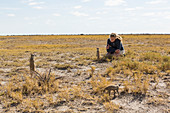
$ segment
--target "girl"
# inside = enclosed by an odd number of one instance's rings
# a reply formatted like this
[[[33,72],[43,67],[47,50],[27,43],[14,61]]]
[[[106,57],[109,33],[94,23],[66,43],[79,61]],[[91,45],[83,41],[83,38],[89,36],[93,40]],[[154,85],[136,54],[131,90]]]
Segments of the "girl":
[[[124,55],[125,53],[124,48],[122,44],[122,37],[121,37],[115,33],[111,33],[110,38],[107,40],[107,44],[106,49],[108,53],[106,54],[108,55],[112,54],[116,56]]]

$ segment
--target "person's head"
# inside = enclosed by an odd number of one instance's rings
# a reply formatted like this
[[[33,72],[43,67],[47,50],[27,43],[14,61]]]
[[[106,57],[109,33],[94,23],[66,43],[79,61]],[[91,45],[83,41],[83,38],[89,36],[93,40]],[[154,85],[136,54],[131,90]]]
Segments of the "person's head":
[[[116,33],[112,33],[111,32],[110,37],[111,42],[114,42],[117,36]]]
[[[120,39],[118,40],[122,41],[122,39],[119,35],[115,33],[111,33],[110,35],[110,39],[112,43],[113,42],[117,39]]]

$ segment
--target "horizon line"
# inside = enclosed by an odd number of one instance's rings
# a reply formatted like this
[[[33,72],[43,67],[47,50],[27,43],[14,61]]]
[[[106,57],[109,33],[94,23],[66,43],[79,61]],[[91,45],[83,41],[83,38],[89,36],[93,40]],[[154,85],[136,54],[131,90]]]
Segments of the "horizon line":
[[[49,35],[47,36],[52,35],[50,36],[56,35],[60,36],[61,35],[111,35],[107,33],[74,33],[76,34],[72,33],[70,33],[66,34],[68,33],[65,33],[61,34],[63,33],[59,34],[52,34],[54,33],[48,34],[49,33],[45,34],[41,34],[37,33],[39,34],[14,34],[4,35],[0,35],[1,36],[44,36]],[[170,35],[170,33],[117,33],[120,35]]]

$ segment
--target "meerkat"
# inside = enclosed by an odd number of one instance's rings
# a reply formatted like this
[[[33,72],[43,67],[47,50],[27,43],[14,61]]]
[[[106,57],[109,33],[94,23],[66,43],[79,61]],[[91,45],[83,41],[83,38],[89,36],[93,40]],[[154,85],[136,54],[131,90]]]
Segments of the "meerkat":
[[[109,94],[110,97],[110,92],[113,91],[114,91],[114,97],[115,97],[116,91],[119,96],[119,88],[120,84],[117,86],[112,86],[114,85],[106,86],[108,87],[104,88],[103,92],[105,93],[106,89]]]
[[[30,71],[31,77],[33,75],[33,71],[35,71],[34,60],[34,56],[36,55],[32,54],[31,53],[30,62]]]

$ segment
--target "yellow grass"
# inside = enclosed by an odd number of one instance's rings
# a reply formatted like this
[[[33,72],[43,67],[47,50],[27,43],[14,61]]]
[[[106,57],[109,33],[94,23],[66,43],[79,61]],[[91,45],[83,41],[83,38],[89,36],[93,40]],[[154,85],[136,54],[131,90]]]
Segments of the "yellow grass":
[[[0,36],[0,68],[1,76],[6,77],[7,83],[6,85],[0,85],[1,92],[0,95],[0,100],[4,108],[9,110],[12,109],[11,105],[15,105],[22,110],[18,112],[40,112],[46,108],[62,104],[62,102],[67,105],[72,107],[76,105],[73,100],[77,99],[80,101],[88,100],[95,104],[101,104],[108,112],[120,110],[120,106],[110,101],[112,99],[106,94],[101,93],[105,87],[112,84],[115,85],[119,83],[124,87],[120,91],[120,93],[131,94],[142,94],[144,95],[149,94],[152,89],[156,89],[160,79],[165,75],[169,74],[170,70],[170,52],[169,48],[170,40],[170,35],[122,35],[123,39],[123,44],[126,51],[126,56],[124,57],[116,58],[112,60],[105,57],[106,52],[105,48],[109,35],[60,35],[54,36],[47,35],[45,36]],[[40,80],[36,78],[31,78],[29,74],[29,59],[31,53],[35,53],[35,60],[36,68],[45,69],[53,68],[56,73],[52,74],[50,81],[48,84],[44,82],[40,87],[39,84]],[[164,102],[159,96],[159,101],[150,99],[149,102],[157,104]],[[100,52],[101,61],[98,61],[96,55],[96,48],[99,48]],[[64,80],[58,80],[54,82],[54,78],[62,75],[65,76]],[[151,81],[155,83],[154,87],[151,87]],[[86,80],[87,76],[91,76],[90,80]],[[39,71],[42,75],[46,73]],[[3,79],[0,81],[2,84]]]

